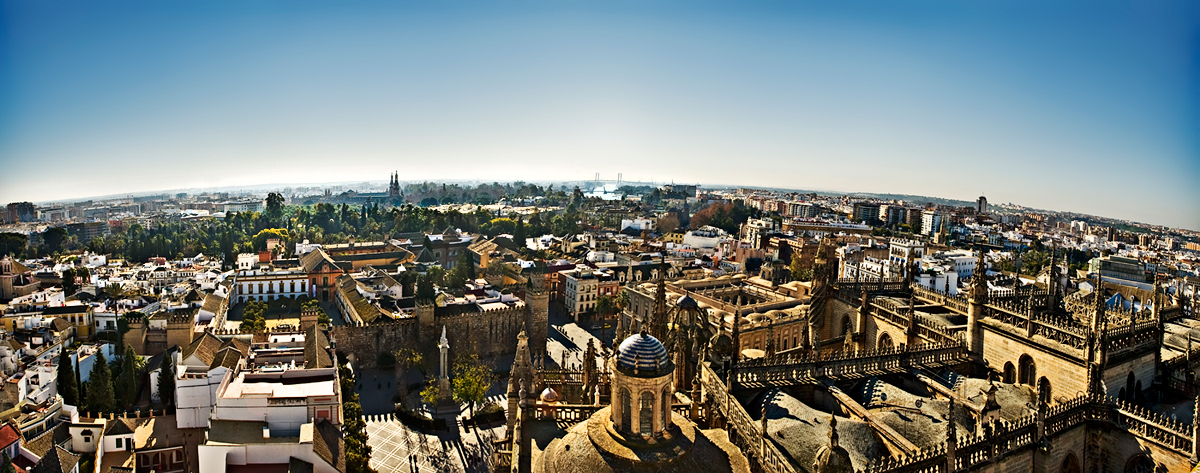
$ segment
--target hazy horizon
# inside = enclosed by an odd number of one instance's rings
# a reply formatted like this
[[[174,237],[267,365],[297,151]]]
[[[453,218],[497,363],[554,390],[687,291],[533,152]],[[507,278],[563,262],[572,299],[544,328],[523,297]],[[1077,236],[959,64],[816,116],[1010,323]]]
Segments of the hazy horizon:
[[[615,3],[518,1],[504,4],[421,2],[218,2],[201,3],[0,2],[0,126],[0,202],[55,201],[166,189],[224,187],[270,182],[378,181],[398,169],[402,180],[581,181],[623,173],[625,181],[690,182],[857,193],[921,195],[970,201],[983,194],[991,201],[1200,230],[1200,93],[1200,5],[1186,2],[973,2],[885,2],[859,4],[676,2]]]
[[[134,197],[147,195],[166,194],[184,191],[217,192],[225,190],[236,190],[240,192],[252,190],[256,193],[279,190],[291,187],[320,187],[339,186],[351,190],[362,191],[353,187],[359,184],[367,184],[376,188],[386,186],[387,180],[368,179],[328,182],[274,183],[262,183],[230,186],[162,188],[122,193]],[[797,192],[812,192],[829,195],[891,195],[959,201],[968,204],[975,202],[976,198],[957,198],[928,194],[913,194],[856,190],[800,188],[786,188],[745,184],[677,182],[679,184],[698,184],[703,189],[758,188]],[[989,198],[989,205],[1014,205],[1031,210],[1072,213],[1108,218],[1119,218],[1101,214],[1094,214],[1068,209],[1063,209],[1039,207],[1020,202],[998,201]],[[124,198],[121,194],[83,196],[76,198],[64,198],[40,200],[33,203],[41,205],[46,204],[62,203],[66,204],[91,200],[116,200]],[[512,183],[517,181],[486,181],[475,179],[443,179],[409,180],[401,179],[401,185],[425,182],[463,184],[473,184],[496,182],[503,184]],[[560,179],[558,180],[531,180],[522,182],[543,185],[550,184],[558,186],[593,181],[582,179],[569,180]],[[1195,229],[1133,219],[1122,219],[1144,224],[1164,226],[1194,231],[1200,231]],[[624,180],[622,184],[635,185],[665,185],[671,182],[632,181]],[[924,201],[908,200],[907,205],[924,205]],[[601,175],[601,182],[616,182]]]

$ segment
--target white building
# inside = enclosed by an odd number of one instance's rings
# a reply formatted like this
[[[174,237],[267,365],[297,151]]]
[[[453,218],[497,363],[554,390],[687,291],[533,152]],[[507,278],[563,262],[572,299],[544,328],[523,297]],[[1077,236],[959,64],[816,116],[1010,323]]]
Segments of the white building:
[[[579,316],[594,309],[598,297],[599,279],[593,270],[589,268],[578,268],[574,270],[560,272],[560,282],[564,289],[564,305],[567,312],[578,323]]]
[[[296,435],[283,437],[271,434],[266,422],[259,420],[242,421],[224,420],[213,420],[206,435],[207,441],[198,447],[199,473],[225,473],[229,471],[246,471],[247,467],[267,471],[309,471],[317,473],[343,473],[346,469],[345,465],[344,444],[339,427],[325,420],[302,424]],[[242,468],[234,470],[234,466]]]
[[[655,222],[653,220],[644,218],[637,218],[633,219],[622,219],[620,226],[620,230],[623,231],[627,229],[632,229],[636,231],[654,231]]]
[[[336,368],[312,369],[291,369],[286,366],[267,366],[250,370],[242,370],[229,374],[219,388],[211,419],[216,420],[245,421],[263,421],[272,436],[299,436],[302,426],[321,419],[340,424],[341,406]]]
[[[221,203],[222,208],[221,209],[223,213],[236,212],[261,212],[264,207],[264,202],[261,200],[244,200],[246,201],[229,202]]]
[[[237,270],[241,271],[244,270],[249,270],[258,264],[259,258],[257,254],[249,253],[241,253],[237,255],[236,266]]]
[[[925,244],[919,241],[904,239],[892,239],[889,243],[889,260],[899,265],[903,268],[910,268],[915,262],[920,260],[925,254]]]
[[[848,261],[844,264],[843,277],[866,281],[875,280],[897,278],[901,277],[902,267],[888,260],[865,256],[861,262]]]
[[[931,210],[925,210],[922,214],[922,222],[921,233],[924,235],[932,235],[940,231],[943,223],[944,217],[942,213]]]
[[[613,252],[605,251],[590,251],[587,256],[587,260],[596,263],[609,263],[615,261],[615,255]]]
[[[118,327],[117,325],[118,315],[115,311],[115,306],[110,306],[104,305],[97,309],[93,314],[93,318],[95,325],[95,332],[116,332]]]
[[[721,237],[725,232],[715,227],[709,226],[705,226],[698,229],[688,231],[684,235],[682,243],[696,249],[700,252],[706,254],[711,254],[713,249],[717,247]]]
[[[322,248],[321,244],[314,243],[310,243],[308,239],[304,239],[303,242],[295,244],[295,256],[299,257],[309,253],[317,249]]]
[[[238,304],[251,300],[263,301],[276,300],[282,297],[292,298],[308,294],[308,274],[301,269],[293,270],[240,270],[236,273],[233,296]]]
[[[176,380],[175,403],[177,428],[201,428],[206,427],[216,401],[218,388],[230,372],[245,364],[244,358],[249,352],[250,342],[237,338],[222,342],[210,333],[206,332],[180,351],[171,350],[165,355],[172,357]],[[152,400],[158,399],[158,374],[164,364],[158,361],[149,373]]]
[[[961,249],[959,250],[950,250],[933,253],[922,258],[921,265],[923,269],[940,269],[946,271],[952,271],[956,273],[959,280],[968,280],[973,276],[977,262],[978,257],[976,253],[970,250]]]
[[[958,295],[958,278],[956,273],[952,271],[944,271],[936,269],[923,269],[913,278],[916,283],[926,288],[952,295]]]

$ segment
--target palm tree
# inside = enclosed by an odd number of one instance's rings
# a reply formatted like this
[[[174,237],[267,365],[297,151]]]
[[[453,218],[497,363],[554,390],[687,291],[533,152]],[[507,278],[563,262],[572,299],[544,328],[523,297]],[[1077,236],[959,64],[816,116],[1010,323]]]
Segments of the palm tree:
[[[616,313],[621,313],[625,311],[629,307],[630,303],[628,292],[622,290],[618,294],[614,300],[615,304]]]
[[[604,319],[614,312],[615,306],[616,305],[613,297],[606,295],[602,295],[598,297],[594,311],[599,319]]]

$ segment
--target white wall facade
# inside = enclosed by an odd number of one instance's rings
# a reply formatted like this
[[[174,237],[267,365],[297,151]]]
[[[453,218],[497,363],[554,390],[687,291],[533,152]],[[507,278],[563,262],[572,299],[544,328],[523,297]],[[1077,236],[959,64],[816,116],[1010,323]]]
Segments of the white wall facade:
[[[176,379],[176,419],[178,428],[208,428],[208,421],[215,405],[219,388],[224,379],[229,372],[227,368],[219,367],[209,372],[206,377],[185,377]],[[260,414],[259,418],[254,420],[263,420]]]
[[[262,301],[276,300],[282,297],[293,298],[308,294],[309,284],[308,276],[302,272],[267,272],[251,271],[239,275],[235,287],[236,303],[242,303],[253,300]]]
[[[200,445],[198,454],[199,458],[199,473],[226,473],[228,465],[267,464],[287,464],[292,457],[312,463],[315,473],[340,473],[312,450],[312,443],[271,443],[269,444],[221,445]]]

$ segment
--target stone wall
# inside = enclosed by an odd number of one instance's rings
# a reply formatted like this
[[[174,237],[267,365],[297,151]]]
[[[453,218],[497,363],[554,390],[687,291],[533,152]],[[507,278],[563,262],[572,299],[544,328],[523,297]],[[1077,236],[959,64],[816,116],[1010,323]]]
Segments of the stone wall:
[[[844,321],[847,317],[853,326],[857,316],[857,305],[845,301],[838,298],[828,298],[825,307],[825,313],[823,317],[824,322],[817,329],[818,339],[823,341],[844,336],[843,329],[843,319]]]
[[[526,303],[520,303],[508,308],[465,313],[447,316],[437,316],[432,305],[419,305],[417,318],[372,325],[346,325],[332,327],[332,334],[340,352],[354,356],[358,367],[375,368],[379,352],[393,352],[406,347],[417,348],[430,357],[435,353],[435,346],[444,328],[450,347],[450,360],[460,350],[466,350],[485,358],[515,354],[518,332],[529,326],[530,352],[536,355],[545,353],[548,328],[548,299],[545,292],[539,294],[527,294]]]
[[[435,317],[434,322],[433,339],[439,338],[444,327],[452,352],[465,349],[484,357],[490,357],[515,353],[518,334],[525,320],[525,307],[523,305],[512,308],[479,312],[448,317]],[[425,336],[424,326],[421,335]],[[534,339],[530,336],[531,346]]]
[[[1117,365],[1110,364],[1105,367],[1104,380],[1110,396],[1118,396],[1121,389],[1127,386],[1128,375],[1132,373],[1134,377],[1134,388],[1139,381],[1143,390],[1150,388],[1153,382],[1155,373],[1155,357],[1153,353],[1146,353],[1140,357],[1132,359]],[[1130,399],[1134,398],[1131,393]]]
[[[417,329],[417,323],[411,319],[384,324],[356,326],[345,325],[331,327],[332,340],[336,343],[337,351],[353,357],[356,368],[376,368],[378,353],[389,351],[395,352],[401,348],[410,346],[418,340]]]
[[[903,327],[896,325],[897,324],[889,319],[872,316],[867,319],[866,341],[870,349],[879,349],[878,343],[883,334],[887,334],[891,340],[893,346],[907,345],[907,327]]]
[[[1176,472],[1184,472],[1191,471],[1192,466],[1187,456],[1165,448],[1154,442],[1146,440],[1123,430],[1115,429],[1098,429],[1092,428],[1089,432],[1092,444],[1097,447],[1094,455],[1103,463],[1097,471],[1120,472],[1132,471],[1126,468],[1135,457],[1146,455],[1156,466],[1163,467],[1157,471]],[[1092,471],[1091,467],[1084,471]]]
[[[983,322],[983,357],[990,369],[998,373],[1003,373],[1006,362],[1010,362],[1019,369],[1021,355],[1028,355],[1034,360],[1035,379],[1046,377],[1051,385],[1052,398],[1064,397],[1072,398],[1086,391],[1086,369],[1083,363],[1061,353],[1057,353],[1039,344],[1020,339],[1001,329],[997,329]]]

